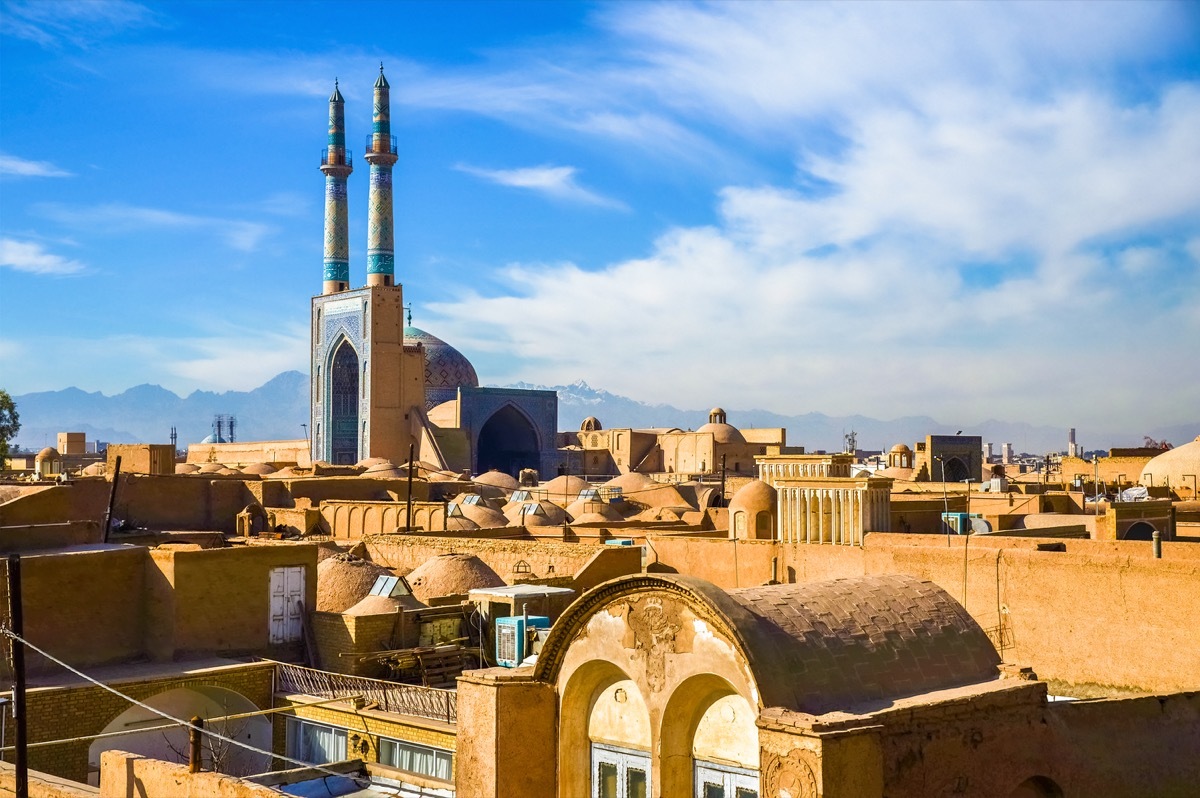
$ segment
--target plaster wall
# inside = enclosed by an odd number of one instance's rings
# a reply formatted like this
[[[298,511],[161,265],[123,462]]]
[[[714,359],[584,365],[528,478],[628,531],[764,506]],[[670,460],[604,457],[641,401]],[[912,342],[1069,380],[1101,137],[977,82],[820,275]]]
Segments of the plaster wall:
[[[147,611],[149,619],[148,652],[159,659],[172,659],[201,653],[279,655],[298,653],[298,644],[275,647],[270,644],[270,573],[275,568],[298,566],[305,567],[305,605],[316,607],[316,567],[317,547],[311,543],[198,550],[156,549],[149,554]]]
[[[133,546],[21,556],[21,570],[25,633],[31,643],[78,667],[131,659],[141,654],[144,625],[142,606],[146,549]],[[30,674],[61,673],[60,667],[30,650],[25,660]],[[0,618],[9,623],[8,563],[0,560]],[[0,658],[0,681],[11,678],[8,658]]]
[[[187,765],[157,760],[118,750],[104,752],[101,762],[101,779],[100,798],[148,798],[154,796],[177,798],[278,798],[280,793],[276,790],[234,777],[207,771],[190,773]]]

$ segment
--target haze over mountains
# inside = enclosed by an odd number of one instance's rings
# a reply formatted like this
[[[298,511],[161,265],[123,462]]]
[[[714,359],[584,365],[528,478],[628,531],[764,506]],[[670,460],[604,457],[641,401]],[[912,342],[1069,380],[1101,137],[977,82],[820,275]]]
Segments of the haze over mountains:
[[[238,440],[301,439],[308,419],[309,393],[308,375],[287,370],[253,391],[196,391],[184,398],[157,385],[140,385],[113,396],[72,388],[14,396],[23,426],[15,443],[30,450],[53,444],[58,431],[83,431],[89,440],[116,442],[169,442],[171,426],[177,427],[180,448],[209,436],[215,413],[236,415]],[[882,421],[860,415],[832,416],[817,412],[791,416],[766,411],[725,406],[730,423],[740,427],[786,427],[788,444],[840,452],[844,433],[856,431],[861,449],[885,449],[898,442],[912,443],[931,433],[972,433],[998,445],[1010,441],[1018,452],[1041,453],[1066,449],[1067,429],[995,420],[976,421],[964,418],[950,424],[920,415]],[[548,387],[521,383],[509,387],[557,390],[559,397],[559,430],[577,429],[584,418],[595,415],[605,427],[675,427],[695,429],[706,422],[709,408],[680,409],[669,405],[651,405],[578,382],[569,385]],[[1200,434],[1200,422],[1131,433],[1078,430],[1078,440],[1088,449],[1141,445],[1143,434],[1180,445]]]

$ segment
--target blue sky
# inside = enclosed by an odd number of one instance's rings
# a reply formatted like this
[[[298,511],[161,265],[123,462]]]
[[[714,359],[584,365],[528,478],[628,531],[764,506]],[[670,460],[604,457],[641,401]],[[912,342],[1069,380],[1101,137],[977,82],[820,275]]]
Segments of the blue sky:
[[[392,87],[392,119],[401,157],[395,171],[397,270],[418,325],[459,346],[486,382],[588,383],[651,402],[842,414],[1021,420],[1115,433],[1195,421],[1200,410],[1200,3],[534,3],[4,2],[0,27],[0,385],[14,394],[72,386],[111,393],[148,381],[178,392],[252,388],[285,369],[307,370],[307,297],[320,289],[323,178],[317,168],[334,77],[345,95],[349,146],[359,155],[370,123],[370,90],[382,60]],[[352,283],[365,281],[365,163],[350,178]]]

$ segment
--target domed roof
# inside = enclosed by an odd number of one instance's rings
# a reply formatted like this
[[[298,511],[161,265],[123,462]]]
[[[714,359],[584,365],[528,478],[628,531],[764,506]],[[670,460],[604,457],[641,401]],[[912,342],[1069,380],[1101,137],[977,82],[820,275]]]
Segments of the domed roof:
[[[379,464],[388,464],[389,468],[393,465],[386,458],[378,457],[370,457],[362,459],[355,464],[358,467],[366,469]]]
[[[712,433],[715,444],[745,444],[746,442],[744,437],[738,429],[726,423],[718,423],[710,422],[703,425],[697,429],[697,433]]]
[[[201,467],[193,463],[180,463],[175,466],[174,474],[181,475],[199,472]]]
[[[729,510],[743,510],[749,512],[757,512],[762,511],[773,512],[777,502],[777,492],[775,488],[760,480],[753,480],[745,485],[735,493],[729,504]]]
[[[85,476],[99,476],[105,474],[105,464],[97,462],[89,465],[82,469],[81,474]]]
[[[54,447],[47,447],[38,452],[38,453],[35,457],[35,462],[40,462],[46,460],[56,460],[61,459],[60,453]]]
[[[422,344],[425,349],[425,378],[426,408],[454,399],[458,387],[478,387],[479,383],[474,367],[466,357],[452,346],[439,338],[418,328],[407,326],[404,330],[405,344]]]
[[[574,475],[561,475],[545,483],[539,485],[539,489],[544,490],[549,500],[561,500],[565,496],[569,503],[577,499],[581,491],[586,490],[592,487],[586,480]]]
[[[317,611],[342,612],[355,605],[363,598],[368,595],[378,576],[383,575],[393,575],[392,571],[378,564],[347,554],[336,554],[320,561],[317,567]]]
[[[492,470],[481,474],[474,477],[472,481],[478,484],[491,486],[511,491],[516,490],[519,486],[518,481],[509,474],[495,470]]]
[[[505,582],[497,573],[475,555],[460,553],[449,553],[431,557],[411,572],[406,578],[417,599],[427,603],[431,597],[466,594],[473,589],[505,586]]]
[[[570,642],[582,636],[593,616],[607,620],[607,607],[619,604],[624,608],[635,606],[640,596],[667,595],[693,609],[696,616],[706,618],[710,631],[733,641],[749,670],[763,707],[780,707],[815,715],[838,711],[852,712],[904,697],[996,679],[1000,656],[981,627],[948,593],[934,583],[907,576],[871,576],[725,590],[695,577],[660,574],[633,574],[607,582],[578,598],[557,620],[535,666],[534,679],[554,684],[563,668]],[[646,614],[658,604],[642,601]]]
[[[513,502],[507,505],[504,515],[509,521],[508,526],[549,526],[567,523],[567,515],[565,510],[557,505],[547,500],[541,501]]]
[[[200,467],[198,473],[216,473],[221,471],[225,466],[219,463],[206,463]]]
[[[201,444],[215,444],[219,443],[221,444],[229,442],[224,439],[224,438],[213,433],[205,437],[201,442]]]
[[[407,610],[420,609],[426,606],[412,595],[390,596],[372,595],[368,594],[352,606],[345,610],[342,614],[352,616],[391,614]]]
[[[567,507],[566,511],[575,523],[588,523],[584,519],[591,516],[593,522],[597,519],[610,523],[624,521],[623,516],[609,503],[592,499],[587,500],[577,500]]]
[[[252,463],[241,469],[242,474],[265,475],[272,474],[276,472],[275,468],[268,463]]]
[[[904,453],[911,453],[912,450],[906,444],[902,443],[898,443],[892,447],[889,451],[891,453],[895,453],[899,454]]]
[[[656,484],[653,479],[639,472],[635,472],[631,471],[614,478],[605,483],[605,487],[612,487],[621,488],[625,493],[629,493],[651,487]]]
[[[481,503],[476,504],[458,504],[462,516],[474,522],[478,528],[487,529],[495,529],[504,527],[508,525],[508,519],[498,510]]]
[[[586,417],[581,424],[580,430],[589,432],[602,430],[601,422],[594,416]]]
[[[1140,484],[1160,486],[1169,484],[1176,494],[1183,498],[1195,498],[1195,475],[1200,473],[1200,435],[1192,441],[1153,457],[1144,467],[1140,479]]]

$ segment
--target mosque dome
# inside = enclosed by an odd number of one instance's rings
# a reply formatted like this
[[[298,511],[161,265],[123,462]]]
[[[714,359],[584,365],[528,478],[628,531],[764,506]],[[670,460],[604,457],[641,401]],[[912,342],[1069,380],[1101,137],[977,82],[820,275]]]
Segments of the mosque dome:
[[[715,444],[745,444],[746,442],[744,437],[738,429],[726,423],[718,423],[710,422],[703,425],[697,429],[697,433],[712,433]]]
[[[1169,485],[1180,498],[1196,498],[1195,474],[1200,474],[1200,435],[1193,441],[1166,451],[1154,457],[1144,466],[1140,479],[1140,484],[1160,486]]]
[[[425,349],[425,383],[426,409],[456,398],[458,387],[479,387],[479,382],[475,369],[467,358],[451,345],[433,335],[418,328],[407,326],[404,330],[405,344],[422,344]]]
[[[222,437],[212,433],[204,438],[201,442],[201,444],[221,444],[229,442]]]

